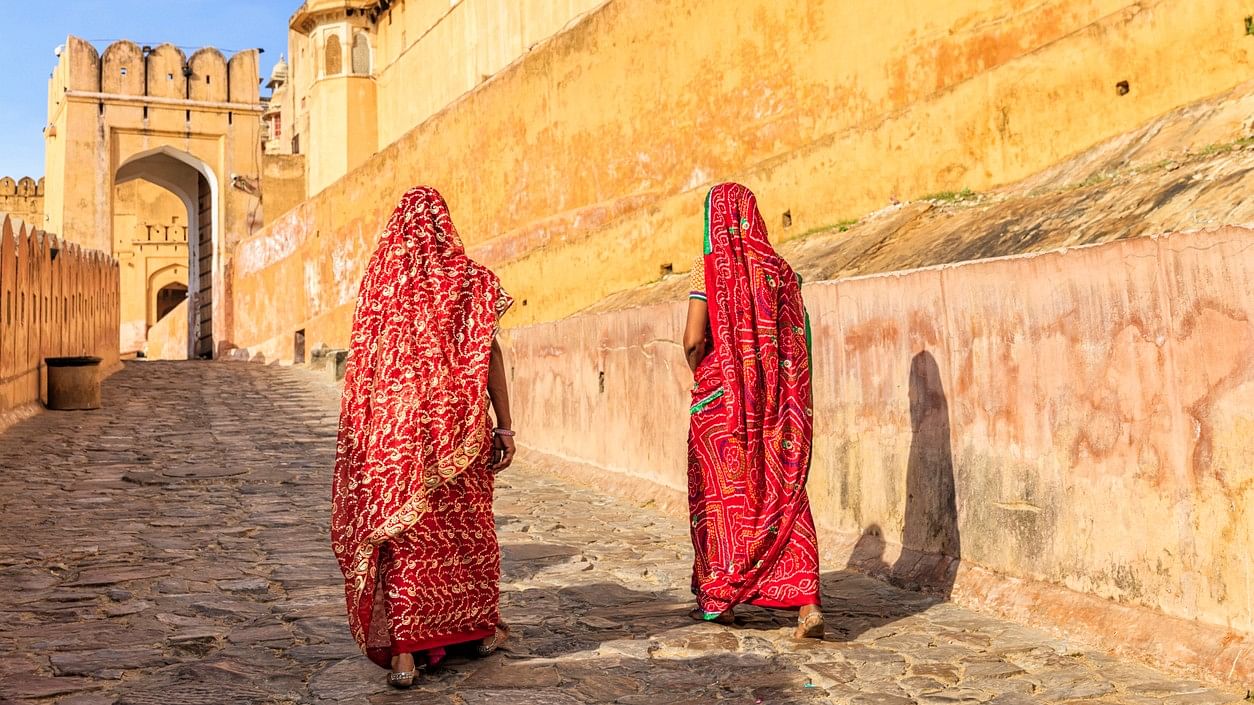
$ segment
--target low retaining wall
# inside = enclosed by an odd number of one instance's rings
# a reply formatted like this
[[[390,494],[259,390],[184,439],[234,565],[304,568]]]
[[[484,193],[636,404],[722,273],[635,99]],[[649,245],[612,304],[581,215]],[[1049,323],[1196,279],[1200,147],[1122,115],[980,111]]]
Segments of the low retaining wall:
[[[102,357],[102,375],[111,372],[119,365],[119,269],[115,260],[101,252],[84,249],[36,229],[19,220],[0,214],[0,429],[32,410],[46,391],[43,359],[50,356],[91,355]]]
[[[188,360],[188,301],[184,300],[157,322],[148,332],[146,344],[144,348],[145,358],[152,360]]]
[[[1254,679],[1254,581],[1250,580],[1254,520],[1254,231],[1232,227],[1212,231],[1133,239],[1097,246],[807,285],[804,292],[814,328],[815,450],[809,489],[830,569],[851,566],[936,590],[1024,621],[1060,625],[1101,645],[1163,665],[1225,679]],[[585,316],[514,330],[509,335],[509,364],[521,441],[553,465],[594,480],[602,487],[683,507],[689,375],[679,343],[686,303],[678,303]]]

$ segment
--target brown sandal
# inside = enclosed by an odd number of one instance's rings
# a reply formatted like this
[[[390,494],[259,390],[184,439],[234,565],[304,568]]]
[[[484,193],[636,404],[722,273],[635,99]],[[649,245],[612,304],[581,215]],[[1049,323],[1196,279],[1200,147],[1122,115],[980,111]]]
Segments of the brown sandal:
[[[825,635],[825,625],[824,618],[821,612],[815,611],[805,617],[798,620],[798,625],[794,633],[794,637],[798,639],[823,639]]]
[[[735,622],[734,613],[730,610],[720,613],[712,619],[707,619],[705,612],[699,608],[695,608],[689,612],[690,619],[700,622],[711,622],[726,626],[734,626]]]
[[[509,628],[504,625],[498,625],[493,636],[483,640],[476,648],[476,652],[479,657],[486,657],[492,654],[509,639],[510,632]]]

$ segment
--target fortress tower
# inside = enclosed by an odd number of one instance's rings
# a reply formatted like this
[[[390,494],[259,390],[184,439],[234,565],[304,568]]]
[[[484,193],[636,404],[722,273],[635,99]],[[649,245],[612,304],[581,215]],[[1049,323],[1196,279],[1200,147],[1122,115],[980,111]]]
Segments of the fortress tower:
[[[372,0],[308,0],[291,18],[289,24],[289,46],[292,52],[290,79],[296,90],[286,92],[294,100],[290,108],[294,113],[294,152],[306,154],[309,193],[316,193],[375,154],[379,146],[376,83],[374,73],[374,53],[377,13],[382,3]]]
[[[260,115],[258,52],[250,49],[228,58],[214,48],[203,48],[188,56],[172,45],[141,46],[129,41],[117,41],[100,52],[85,40],[70,36],[58,52],[58,62],[49,82],[43,227],[72,241],[119,256],[122,272],[122,351],[141,349],[155,312],[166,309],[180,286],[187,290],[189,355],[212,357],[229,336],[229,252],[259,225]],[[174,196],[176,213],[144,213],[122,198],[144,203],[162,203],[152,190],[163,190]],[[124,188],[137,180],[142,186]]]

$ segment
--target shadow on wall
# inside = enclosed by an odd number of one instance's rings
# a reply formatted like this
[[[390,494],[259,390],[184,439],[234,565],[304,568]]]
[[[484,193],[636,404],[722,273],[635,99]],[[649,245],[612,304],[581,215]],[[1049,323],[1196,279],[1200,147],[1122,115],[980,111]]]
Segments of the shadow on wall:
[[[882,579],[902,588],[928,593],[947,599],[952,591],[961,556],[948,403],[937,362],[930,352],[924,351],[912,358],[909,379],[909,401],[912,437],[908,460],[906,483],[907,494],[900,556],[891,567],[884,560],[885,544],[880,527],[873,524],[866,529],[853,550],[848,566]]]

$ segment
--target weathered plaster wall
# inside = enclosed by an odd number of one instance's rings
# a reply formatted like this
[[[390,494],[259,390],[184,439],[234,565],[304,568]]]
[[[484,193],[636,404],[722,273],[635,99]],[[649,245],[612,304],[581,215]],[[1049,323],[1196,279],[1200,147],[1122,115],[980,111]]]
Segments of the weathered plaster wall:
[[[83,249],[0,213],[0,427],[41,399],[46,389],[43,360],[50,356],[95,355],[103,358],[102,373],[109,372],[118,365],[118,264],[102,252]],[[52,248],[58,250],[55,260],[52,256]]]
[[[588,12],[604,4],[606,0],[519,0],[503,3],[492,0],[463,0],[452,4],[443,0],[411,0],[394,4],[380,16],[376,29],[375,61],[378,86],[378,130],[380,146],[389,145],[475,87],[492,78],[539,45]],[[415,91],[413,77],[423,75],[422,89]],[[440,71],[430,71],[431,66],[441,66]]]
[[[713,181],[733,178],[751,186],[772,209],[766,216],[780,240],[903,200],[944,189],[983,188],[1024,178],[1104,139],[1126,132],[1179,105],[1232,88],[1251,74],[1254,41],[1243,32],[1247,8],[1236,0],[1132,2],[1113,0],[910,2],[895,3],[747,0],[730,13],[724,4],[686,0],[611,2],[426,121],[354,171],[241,245],[238,256],[235,342],[273,357],[290,355],[292,332],[305,328],[312,343],[345,344],[354,286],[340,284],[357,281],[381,224],[403,190],[416,183],[431,183],[445,194],[473,255],[496,269],[519,301],[510,325],[559,318],[615,292],[654,280],[668,263],[682,270],[699,244],[702,191]],[[1121,96],[1115,84],[1126,79],[1131,91]]]
[[[36,180],[30,177],[13,178],[6,176],[0,178],[0,213],[5,213],[29,223],[40,224],[44,222],[44,178]]]
[[[267,224],[289,211],[304,200],[306,184],[305,158],[301,155],[281,154],[264,154],[262,158],[261,198],[263,223]]]
[[[1232,227],[1206,232],[1137,238],[1097,246],[807,285],[805,295],[813,326],[816,442],[808,491],[832,559],[879,572],[892,563],[903,580],[928,577],[918,554],[948,552],[961,560],[956,586],[942,566],[934,576],[963,599],[996,607],[1023,619],[1090,628],[1093,637],[1175,666],[1197,667],[1227,679],[1254,676],[1254,588],[1249,579],[1254,539],[1254,293],[1254,231]],[[680,345],[685,304],[679,302],[562,320],[511,330],[508,359],[519,441],[550,456],[596,469],[603,485],[634,479],[638,499],[685,490],[687,410],[691,380]],[[1021,581],[1012,592],[999,588],[1007,579]]]

